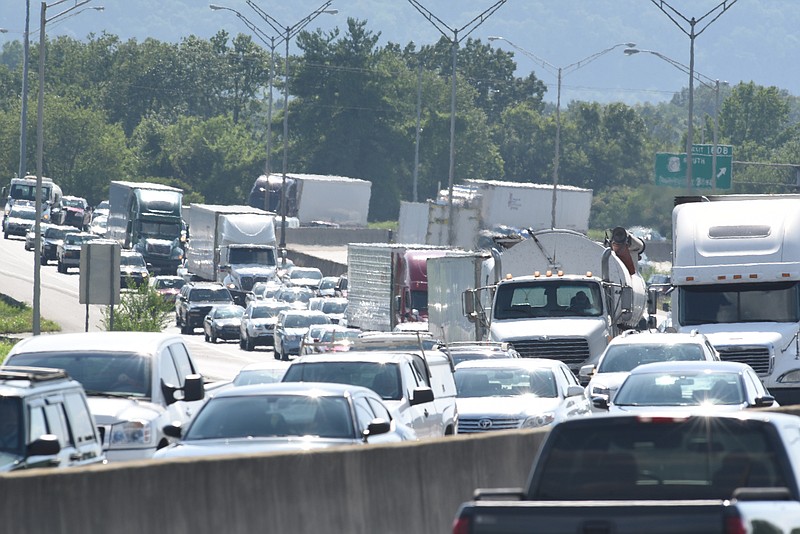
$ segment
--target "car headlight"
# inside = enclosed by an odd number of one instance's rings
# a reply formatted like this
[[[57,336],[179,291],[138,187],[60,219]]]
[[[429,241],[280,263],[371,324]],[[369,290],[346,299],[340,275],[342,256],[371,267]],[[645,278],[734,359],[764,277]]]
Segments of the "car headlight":
[[[800,369],[796,369],[788,372],[782,375],[778,378],[777,382],[782,383],[800,383]]]
[[[529,417],[523,422],[522,428],[537,428],[545,426],[552,424],[555,420],[555,414],[552,412],[544,412],[546,413],[539,414],[535,416]]]
[[[109,444],[110,448],[149,447],[153,445],[153,441],[154,435],[151,422],[139,420],[133,420],[120,423],[113,425],[111,429]]]

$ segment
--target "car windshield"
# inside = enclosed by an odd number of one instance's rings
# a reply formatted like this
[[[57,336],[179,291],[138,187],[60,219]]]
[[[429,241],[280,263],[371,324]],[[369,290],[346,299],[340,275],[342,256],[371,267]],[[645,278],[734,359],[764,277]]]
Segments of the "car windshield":
[[[640,406],[719,405],[737,405],[745,402],[744,393],[737,373],[712,373],[700,372],[698,373],[646,373],[630,375],[622,385],[614,398],[614,405]]]
[[[231,300],[230,292],[224,288],[213,289],[209,288],[198,288],[191,291],[190,299],[193,301],[223,302]]]
[[[216,307],[214,314],[215,318],[220,319],[241,318],[245,310],[239,306],[225,306],[223,307]]]
[[[285,307],[258,306],[254,306],[250,314],[251,318],[270,318],[275,317],[283,310],[287,308]]]
[[[67,207],[71,207],[84,208],[84,204],[82,200],[78,199],[63,199],[63,204]]]
[[[134,266],[146,267],[146,264],[142,256],[138,254],[125,254],[120,256],[120,261],[121,265]]]
[[[347,302],[326,301],[327,300],[323,302],[321,309],[323,313],[330,314],[340,314],[344,313],[347,307]]]
[[[21,399],[17,397],[4,397],[0,396],[0,454],[5,453],[21,457],[24,453],[23,443],[27,442],[29,437],[24,435],[24,429],[22,417],[22,408]],[[40,436],[30,437],[36,439]]]
[[[115,396],[151,397],[151,359],[132,352],[67,350],[63,352],[44,352],[13,355],[7,360],[6,365],[56,368],[63,369],[73,378],[82,384],[88,395],[102,396],[106,395]]]
[[[12,208],[11,212],[9,214],[9,218],[17,218],[27,220],[35,220],[35,210],[24,209],[20,209],[16,210]]]
[[[268,369],[244,369],[239,372],[233,380],[232,382],[234,386],[238,386],[258,384],[273,383],[280,382],[287,369],[285,368],[272,368]]]
[[[318,315],[287,315],[283,323],[284,328],[306,328],[316,324],[327,324],[331,321],[324,315]]]
[[[552,398],[557,396],[557,388],[554,375],[550,369],[504,368],[478,368],[456,369],[455,375],[458,397],[463,398],[478,397],[534,395],[538,397]]]
[[[300,269],[296,268],[291,271],[290,278],[293,279],[309,279],[320,280],[322,279],[322,275],[320,271],[315,269]]]
[[[659,344],[643,343],[641,344],[623,344],[609,346],[598,368],[598,373],[615,372],[629,372],[640,364],[666,361],[696,361],[706,359],[701,345],[697,343],[669,343]]]
[[[295,363],[290,365],[284,377],[282,382],[292,382],[305,381],[347,384],[366,387],[372,389],[385,400],[400,400],[403,396],[401,388],[400,370],[398,365],[394,363],[345,361],[341,362],[311,362]]]
[[[287,290],[289,291],[284,291],[279,294],[278,300],[290,303],[299,302],[308,303],[315,294],[311,291],[305,291]]]
[[[335,278],[323,278],[320,283],[319,289],[323,290],[326,289],[333,289],[335,288],[337,279]]]
[[[70,245],[80,245],[94,239],[98,239],[96,235],[67,234],[64,239],[65,244]]]
[[[185,284],[185,280],[181,278],[156,278],[154,283],[156,289],[178,289],[182,288]]]
[[[45,230],[44,237],[48,239],[59,240],[63,240],[68,230],[63,228],[49,227]]]
[[[191,441],[211,439],[230,439],[255,437],[314,436],[325,438],[355,439],[355,433],[348,402],[344,397],[335,397],[296,395],[249,395],[245,396],[211,398],[197,415],[185,437],[185,441]]]

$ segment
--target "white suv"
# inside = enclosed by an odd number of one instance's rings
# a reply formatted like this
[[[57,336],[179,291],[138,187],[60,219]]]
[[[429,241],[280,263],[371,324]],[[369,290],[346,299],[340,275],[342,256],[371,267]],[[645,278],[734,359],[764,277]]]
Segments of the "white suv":
[[[38,336],[19,341],[11,350],[5,364],[10,366],[42,367],[63,369],[85,389],[90,409],[99,427],[104,451],[109,461],[151,458],[156,450],[168,445],[170,441],[163,433],[163,427],[176,421],[186,423],[200,407],[204,394],[204,383],[181,336],[158,333],[128,332],[92,332]]]
[[[606,348],[596,364],[588,364],[580,367],[579,378],[582,382],[587,381],[586,392],[588,398],[604,395],[610,401],[631,370],[641,364],[664,361],[720,361],[719,354],[704,335],[695,331],[688,333],[672,333],[628,331],[613,339]]]

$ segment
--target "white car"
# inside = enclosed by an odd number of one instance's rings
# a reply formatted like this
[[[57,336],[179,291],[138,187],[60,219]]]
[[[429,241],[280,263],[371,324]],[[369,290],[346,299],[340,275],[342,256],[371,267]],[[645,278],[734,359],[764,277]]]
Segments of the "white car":
[[[779,406],[774,398],[765,388],[755,372],[749,365],[738,362],[674,361],[652,363],[639,366],[630,373],[613,398],[610,404],[603,395],[594,399],[595,407],[614,413],[639,413],[657,410],[678,411],[738,411],[748,408],[759,408]]]
[[[583,388],[567,365],[558,360],[530,358],[509,358],[505,359],[488,359],[465,361],[456,366],[455,375],[458,393],[459,433],[473,433],[497,430],[546,427],[569,418],[591,414],[590,405]]]
[[[332,323],[337,324],[342,323],[345,317],[345,314],[348,303],[348,299],[341,297],[314,297],[309,300],[308,310],[318,310],[324,313],[330,318]]]
[[[719,354],[704,335],[696,332],[688,333],[639,332],[630,331],[614,338],[601,355],[596,365],[591,363],[581,367],[579,374],[581,381],[587,381],[586,394],[589,399],[599,395],[604,395],[611,400],[621,383],[625,380],[631,370],[642,364],[663,361],[720,361]]]
[[[218,454],[311,450],[336,446],[397,442],[417,440],[413,431],[393,418],[379,396],[369,389],[357,386],[325,383],[292,383],[288,384],[265,384],[230,388],[219,392],[204,405],[185,432],[180,425],[168,425],[164,431],[181,441],[157,452],[155,458],[169,458]]]
[[[63,369],[73,378],[82,384],[87,394],[89,408],[99,427],[105,454],[109,461],[144,459],[152,457],[156,450],[169,445],[169,438],[163,434],[162,428],[173,421],[188,422],[203,402],[204,392],[203,378],[198,371],[181,336],[158,333],[136,332],[91,332],[37,336],[20,341],[11,350],[3,366],[43,367]]]

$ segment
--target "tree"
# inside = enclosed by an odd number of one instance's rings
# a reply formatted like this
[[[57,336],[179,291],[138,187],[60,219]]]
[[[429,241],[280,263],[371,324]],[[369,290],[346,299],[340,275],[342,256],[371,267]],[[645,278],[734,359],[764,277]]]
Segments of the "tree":
[[[782,94],[776,87],[768,87],[758,86],[753,82],[739,84],[732,88],[730,95],[725,100],[721,110],[719,118],[720,130],[723,136],[733,145],[739,147],[750,141],[762,146],[774,146],[776,141],[781,137],[788,125],[789,111],[789,102],[786,94]],[[737,157],[741,158],[745,155],[740,152]]]

